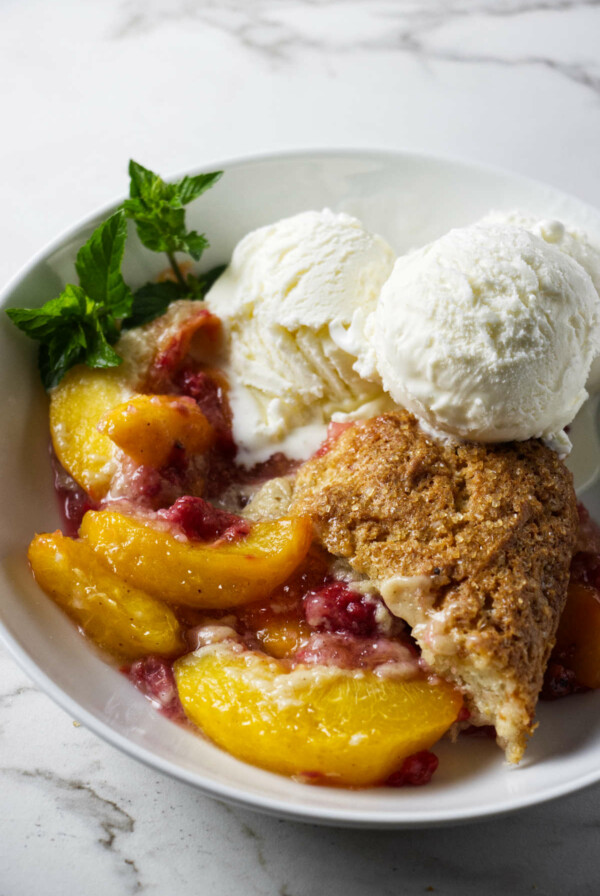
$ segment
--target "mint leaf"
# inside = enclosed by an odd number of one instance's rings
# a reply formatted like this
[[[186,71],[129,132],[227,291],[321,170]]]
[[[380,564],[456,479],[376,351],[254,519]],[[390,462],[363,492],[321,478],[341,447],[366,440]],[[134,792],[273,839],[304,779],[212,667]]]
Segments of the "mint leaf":
[[[9,308],[6,312],[10,319],[26,334],[37,341],[43,341],[53,338],[62,325],[57,323],[61,319],[65,324],[77,321],[86,311],[85,293],[77,286],[67,285],[59,297],[48,301],[40,308],[33,309],[23,308]]]
[[[135,221],[138,236],[143,245],[152,251],[169,253],[187,250],[185,239],[180,234],[185,235],[185,212],[183,208],[175,209],[162,202],[156,203],[153,209],[149,210],[141,200],[126,200],[123,205],[126,215]]]
[[[186,229],[184,207],[215,184],[223,172],[215,172],[187,177],[176,183],[167,183],[155,173],[132,160],[129,165],[130,197],[110,218],[98,227],[78,253],[75,264],[80,285],[68,284],[58,297],[48,300],[41,308],[7,308],[8,317],[28,336],[40,343],[38,358],[43,383],[48,390],[58,384],[69,368],[80,363],[101,368],[117,366],[123,361],[112,346],[118,340],[121,329],[141,325],[163,314],[171,302],[181,298],[202,299],[225,267],[219,266],[201,275],[184,277],[175,257],[174,252],[187,252],[197,261],[209,244],[205,235]],[[134,220],[141,242],[152,250],[166,252],[177,280],[146,284],[133,295],[120,273],[127,234],[126,218]]]
[[[83,287],[68,284],[58,297],[47,302],[39,309],[8,309],[7,313],[12,321],[27,335],[41,343],[38,358],[39,369],[45,388],[49,389],[58,384],[69,368],[77,364],[84,363],[91,367],[116,367],[123,361],[109,343],[117,340],[119,331],[115,319],[106,316],[103,308],[87,296]]]
[[[209,247],[209,242],[205,236],[194,231],[193,231],[186,234],[185,243],[186,249],[181,251],[187,251],[195,260],[199,260],[205,248]]]
[[[179,197],[182,204],[185,205],[194,200],[213,186],[222,176],[223,172],[214,172],[212,173],[202,174],[190,177],[186,176],[177,186]]]
[[[82,347],[76,338],[70,338],[60,333],[52,343],[40,345],[38,356],[38,366],[44,387],[48,390],[58,384],[69,369],[79,363],[81,357]]]
[[[125,213],[120,209],[96,229],[88,241],[78,252],[75,264],[80,284],[87,295],[98,305],[102,305],[113,317],[120,318],[126,316],[129,312],[132,300],[131,293],[121,274],[121,267],[127,233]]]
[[[191,255],[195,260],[199,260],[205,248],[209,246],[206,236],[195,231],[187,231],[184,206],[213,186],[221,176],[223,172],[215,172],[183,178],[180,182],[166,183],[160,176],[131,159],[129,164],[130,184],[130,198],[123,203],[125,214],[135,222],[139,238],[145,246],[153,251],[163,251],[167,253],[180,283],[185,282],[173,257],[174,252],[185,252]]]
[[[172,201],[177,200],[182,205],[188,204],[210,188],[222,177],[223,172],[221,171],[190,176],[186,176],[179,182],[167,183],[158,175],[131,159],[129,164],[130,186],[130,197],[139,199],[151,204],[160,200]]]
[[[103,330],[97,320],[94,330],[90,326],[90,331],[87,339],[85,363],[90,367],[97,368],[108,368],[118,366],[122,363],[122,359],[109,343]]]
[[[161,188],[162,179],[151,171],[133,160],[130,160],[128,170],[130,177],[130,197],[150,197],[154,191],[160,192]]]
[[[171,281],[165,281],[157,283],[150,282],[139,288],[133,295],[133,303],[130,315],[122,321],[122,329],[128,329],[145,324],[165,313],[168,307],[173,301],[186,297],[190,293],[177,282]]]
[[[214,283],[226,269],[227,265],[218,265],[203,273],[198,275],[189,275],[187,279],[188,284],[192,298],[198,300],[203,299]]]
[[[40,343],[38,362],[44,386],[49,389],[58,384],[69,368],[79,363],[101,368],[117,366],[123,361],[111,346],[119,338],[119,319],[130,314],[133,298],[120,273],[126,234],[126,223],[124,213],[119,211],[96,229],[77,255],[76,267],[81,282],[79,286],[68,284],[59,296],[46,302],[40,309],[14,308],[7,310],[8,317],[27,335]]]
[[[165,313],[171,303],[179,299],[188,298],[194,300],[202,300],[208,291],[225,269],[227,265],[219,265],[200,275],[188,275],[186,285],[182,286],[178,281],[149,282],[134,292],[131,314],[121,322],[122,329],[128,329],[142,325],[151,321]]]

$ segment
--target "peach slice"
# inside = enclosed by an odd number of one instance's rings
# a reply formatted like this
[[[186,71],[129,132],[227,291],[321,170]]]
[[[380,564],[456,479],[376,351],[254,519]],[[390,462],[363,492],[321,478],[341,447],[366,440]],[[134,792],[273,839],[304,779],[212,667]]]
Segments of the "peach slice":
[[[53,445],[58,459],[63,466],[94,500],[99,500],[106,494],[117,468],[117,445],[96,428],[99,422],[107,411],[126,400],[133,393],[125,372],[120,367],[104,370],[93,370],[83,365],[78,365],[70,370],[50,395],[50,426]]]
[[[98,425],[99,432],[106,435],[136,463],[160,468],[167,462],[174,447],[178,444],[189,454],[201,453],[207,450],[214,440],[214,430],[194,400],[183,396],[138,394],[104,414]]]
[[[140,392],[159,391],[169,385],[169,376],[193,348],[194,339],[200,342],[199,354],[217,340],[220,327],[219,320],[192,300],[181,300],[173,303],[163,316],[143,326],[123,333],[115,347],[124,362],[119,367],[108,369],[91,369],[82,364],[72,368],[52,392],[50,398],[50,424],[53,446],[61,464],[95,501],[101,500],[105,496],[118,469],[118,447],[105,432],[98,431],[97,425],[105,414]]]
[[[120,659],[135,659],[148,654],[175,655],[184,649],[179,624],[172,610],[162,602],[131,586],[114,574],[86,544],[64,536],[58,531],[51,534],[37,535],[30,544],[28,556],[35,578],[39,585],[74,621],[92,641]]]
[[[276,658],[290,657],[308,642],[312,631],[304,618],[301,600],[296,596],[293,582],[288,582],[283,589],[278,589],[265,600],[246,605],[238,611],[238,616],[245,630],[251,631],[267,654]]]
[[[277,658],[282,658],[291,656],[307,643],[311,633],[309,626],[303,621],[290,615],[282,615],[266,621],[264,625],[255,632],[256,636],[266,653]]]
[[[442,681],[434,684],[423,679],[403,680],[379,677],[374,672],[358,672],[323,666],[299,666],[291,671],[280,661],[224,643],[219,647],[203,648],[176,661],[174,671],[181,702],[189,719],[217,744],[239,759],[287,775],[323,775],[332,783],[359,787],[382,783],[413,753],[430,748],[456,720],[462,705],[462,698],[452,686]]]
[[[567,664],[573,671],[579,684],[592,688],[600,688],[600,595],[595,588],[582,584],[571,583],[569,587],[567,601],[558,627],[555,651],[566,651],[568,656]]]
[[[115,573],[134,585],[171,603],[210,609],[231,607],[250,602],[267,595],[290,576],[307,554],[312,538],[311,522],[303,518],[288,518],[255,523],[249,534],[234,541],[218,541],[211,543],[185,540],[175,534],[167,525],[129,516],[112,511],[88,511],[84,517],[80,533],[89,545],[108,563]]]

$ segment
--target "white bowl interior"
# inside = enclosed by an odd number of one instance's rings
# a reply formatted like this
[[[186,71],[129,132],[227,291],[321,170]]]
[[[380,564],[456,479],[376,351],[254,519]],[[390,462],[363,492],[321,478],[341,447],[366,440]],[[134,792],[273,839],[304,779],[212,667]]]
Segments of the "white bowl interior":
[[[419,826],[462,821],[507,811],[558,796],[600,779],[600,693],[591,693],[540,707],[538,729],[521,767],[508,769],[493,742],[463,738],[457,744],[443,743],[435,749],[442,761],[432,784],[422,789],[348,791],[326,787],[311,787],[240,763],[200,737],[164,719],[117,671],[97,655],[31,579],[25,560],[26,547],[34,532],[53,530],[60,525],[48,461],[47,400],[36,373],[34,348],[3,315],[0,321],[0,377],[4,421],[0,433],[1,498],[4,511],[0,520],[0,629],[8,646],[31,677],[72,714],[110,742],[139,759],[215,795],[284,816],[348,825]],[[546,186],[501,172],[420,156],[359,151],[297,154],[229,163],[220,185],[188,209],[190,224],[208,234],[212,244],[206,266],[227,261],[237,240],[253,228],[305,209],[328,207],[357,215],[368,227],[382,234],[399,253],[424,243],[453,227],[470,223],[493,208],[519,208],[544,217],[555,216],[582,226],[600,242],[600,213]],[[86,220],[38,256],[4,291],[1,305],[38,305],[59,292],[65,282],[74,280],[73,255],[105,213]],[[125,265],[126,278],[135,287],[165,267],[162,259],[131,242]],[[591,487],[584,497],[588,508],[600,519],[600,487]]]

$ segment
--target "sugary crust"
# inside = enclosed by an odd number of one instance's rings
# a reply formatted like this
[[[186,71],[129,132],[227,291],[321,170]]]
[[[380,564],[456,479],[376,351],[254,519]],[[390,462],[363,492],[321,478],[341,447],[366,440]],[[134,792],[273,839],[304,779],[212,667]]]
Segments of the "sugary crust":
[[[378,583],[384,592],[394,593],[394,580],[401,583],[394,596],[394,612],[409,621],[427,662],[442,675],[463,687],[477,722],[494,724],[509,761],[519,761],[533,727],[535,706],[565,600],[570,564],[577,531],[577,509],[571,476],[555,453],[536,440],[492,446],[438,441],[426,435],[411,414],[401,411],[357,424],[344,432],[325,455],[309,460],[299,469],[291,512],[311,516],[319,539],[330,552],[348,558],[353,567]]]

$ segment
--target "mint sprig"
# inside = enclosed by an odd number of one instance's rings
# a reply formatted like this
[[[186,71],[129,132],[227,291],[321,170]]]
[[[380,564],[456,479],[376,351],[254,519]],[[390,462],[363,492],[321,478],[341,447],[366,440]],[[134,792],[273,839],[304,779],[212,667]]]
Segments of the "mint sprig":
[[[79,363],[85,363],[92,367],[116,367],[123,361],[111,346],[119,336],[119,320],[131,312],[133,297],[120,272],[126,237],[126,223],[123,210],[119,210],[97,228],[78,253],[75,265],[81,285],[67,284],[59,296],[46,302],[41,308],[7,308],[8,317],[26,334],[40,343],[38,360],[41,377],[46,389],[56,386],[69,368]]]
[[[130,312],[132,299],[131,291],[122,277],[121,268],[127,235],[127,227],[124,212],[118,209],[106,222],[96,229],[90,238],[78,252],[75,265],[80,285],[96,305],[105,309],[115,318],[123,318]]]
[[[177,281],[169,280],[161,282],[148,282],[134,293],[134,299],[131,312],[122,322],[122,329],[128,329],[142,325],[151,321],[165,313],[168,307],[172,302],[188,295],[188,290],[184,290]]]
[[[209,244],[205,235],[186,228],[185,207],[219,181],[222,171],[188,177],[174,183],[166,183],[159,175],[131,160],[129,164],[130,196],[110,218],[98,227],[78,253],[75,264],[79,285],[67,284],[59,296],[46,302],[41,308],[7,308],[8,317],[26,334],[40,343],[38,358],[42,380],[47,390],[58,384],[68,369],[80,363],[99,368],[119,366],[123,360],[111,346],[118,340],[121,330],[144,324],[163,314],[173,300],[184,298],[202,299],[225,266],[216,267],[201,275],[184,274],[174,253],[185,252],[197,261]],[[158,283],[148,283],[133,293],[123,279],[121,270],[127,233],[127,217],[134,221],[140,241],[148,248],[167,254],[175,278]]]
[[[134,221],[142,244],[153,251],[166,253],[180,286],[185,289],[187,284],[176,258],[175,252],[185,252],[198,262],[209,243],[205,235],[192,230],[187,230],[185,216],[185,206],[201,195],[218,181],[222,175],[221,171],[187,177],[178,182],[167,183],[160,176],[131,159],[129,164],[130,186],[130,198],[122,203],[125,214]]]

